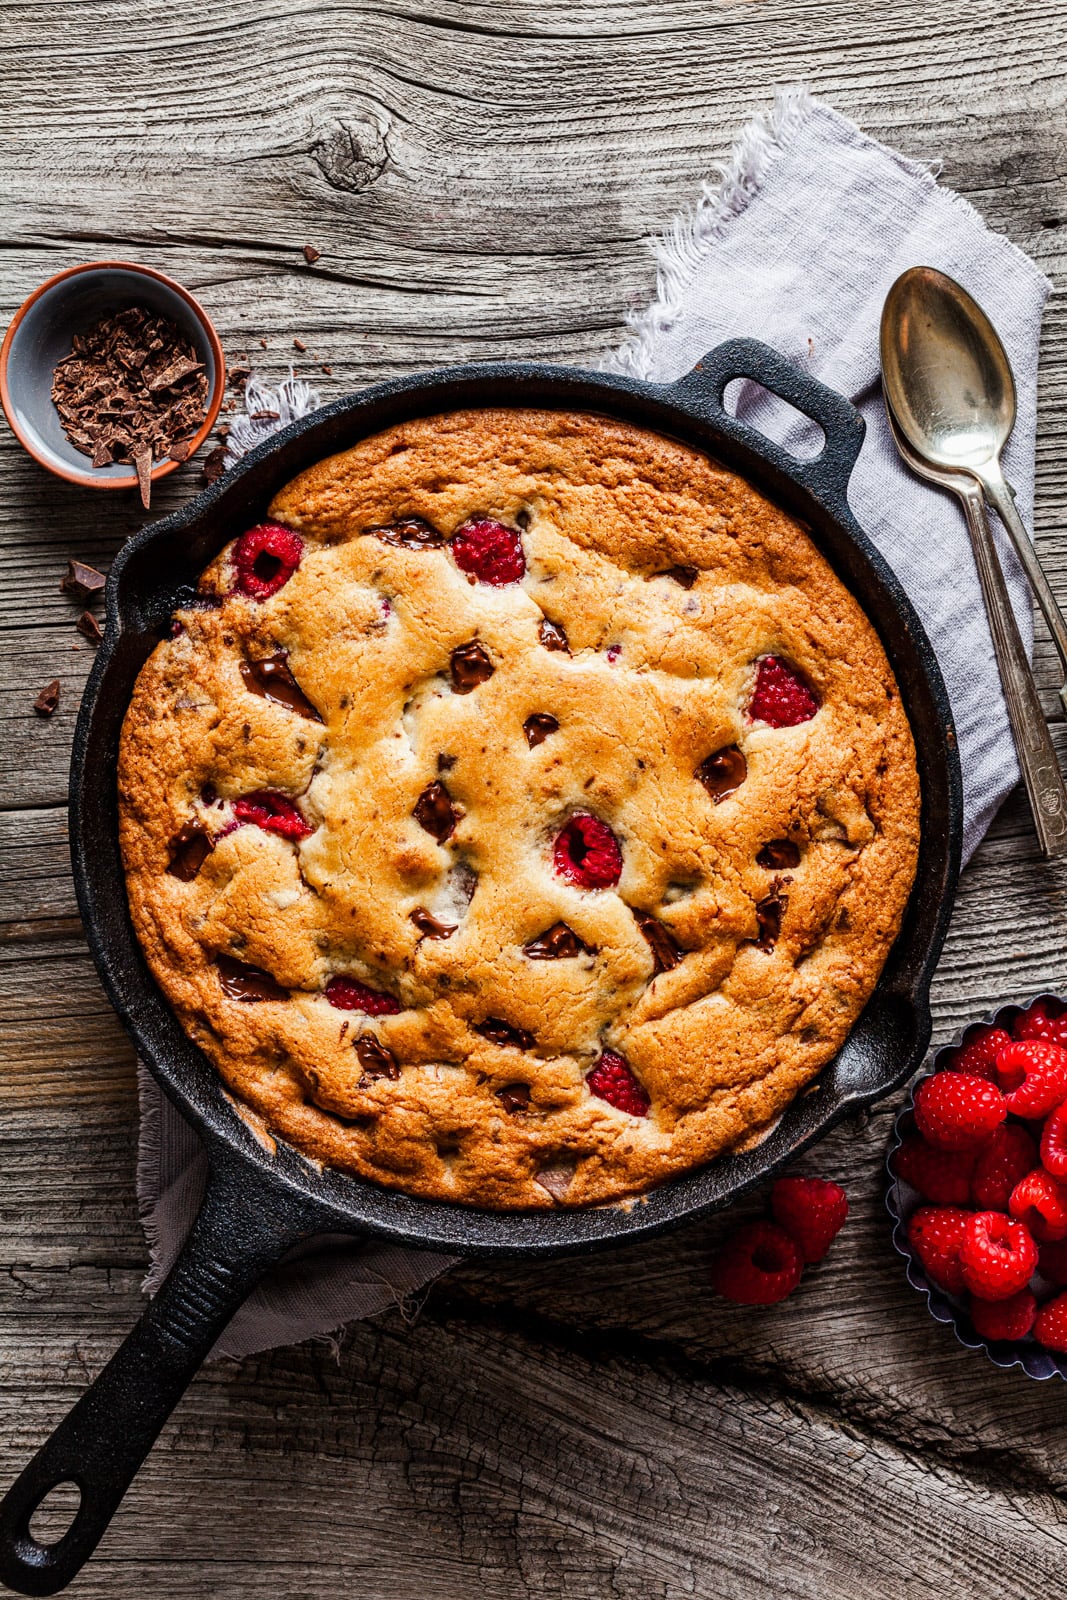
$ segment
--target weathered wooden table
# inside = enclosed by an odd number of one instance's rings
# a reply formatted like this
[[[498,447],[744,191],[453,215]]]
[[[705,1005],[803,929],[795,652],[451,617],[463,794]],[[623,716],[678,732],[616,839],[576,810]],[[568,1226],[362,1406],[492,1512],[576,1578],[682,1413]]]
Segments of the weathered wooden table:
[[[389,374],[449,360],[516,355],[582,361],[611,346],[653,280],[645,238],[688,201],[774,83],[805,79],[873,133],[915,157],[944,160],[944,176],[1055,276],[1067,270],[1067,14],[1060,0],[887,0],[861,9],[848,0],[419,0],[205,0],[191,9],[156,0],[3,1],[0,307],[4,320],[43,276],[81,259],[125,256],[172,272],[202,298],[234,353],[275,377],[296,357],[328,397]],[[1000,1372],[930,1322],[889,1246],[880,1172],[892,1106],[830,1138],[803,1166],[846,1182],[854,1213],[831,1257],[783,1307],[748,1314],[713,1298],[706,1279],[717,1220],[629,1253],[530,1268],[455,1270],[415,1314],[351,1328],[339,1354],[324,1342],[204,1371],[164,1435],[75,1593],[139,1600],[146,1596],[304,1597],[686,1597],[1047,1596],[1067,1594],[1067,1389]],[[90,652],[57,585],[69,554],[103,566],[142,517],[133,501],[81,492],[43,475],[4,429],[0,442],[3,955],[0,1153],[0,1481],[7,1482],[136,1318],[146,1254],[134,1203],[135,1102],[132,1054],[95,978],[76,916],[64,837],[68,748]],[[1067,882],[1039,860],[1025,804],[1013,799],[965,876],[934,998],[939,1039],[997,999],[1067,984]],[[1041,551],[1066,599],[1067,334],[1062,294],[1048,309],[1041,388],[1037,529]],[[1044,700],[1065,751],[1050,650],[1038,642]],[[38,689],[58,674],[61,710],[47,723],[30,710]],[[192,463],[156,496],[162,511],[198,488]]]

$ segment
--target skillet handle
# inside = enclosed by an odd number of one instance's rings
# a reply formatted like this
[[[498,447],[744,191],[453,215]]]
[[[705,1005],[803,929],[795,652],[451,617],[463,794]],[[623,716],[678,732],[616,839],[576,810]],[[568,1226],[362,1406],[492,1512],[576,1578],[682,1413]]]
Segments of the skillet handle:
[[[67,1585],[92,1554],[135,1475],[174,1408],[223,1329],[265,1270],[302,1236],[314,1230],[312,1208],[273,1190],[250,1164],[220,1152],[214,1158],[206,1197],[187,1243],[157,1295],[118,1351],[18,1478],[0,1504],[0,1583],[25,1595],[52,1595]],[[72,1481],[80,1491],[80,1504],[70,1528],[52,1545],[41,1542],[30,1532],[30,1518],[53,1488]]]
[[[751,446],[763,457],[770,458],[832,510],[850,517],[847,499],[847,487],[865,436],[865,420],[848,399],[798,368],[777,351],[755,339],[738,338],[715,347],[669,389],[673,401],[692,414]],[[825,436],[823,448],[815,458],[801,460],[751,426],[730,415],[724,408],[724,391],[730,382],[740,377],[754,380],[818,424]]]

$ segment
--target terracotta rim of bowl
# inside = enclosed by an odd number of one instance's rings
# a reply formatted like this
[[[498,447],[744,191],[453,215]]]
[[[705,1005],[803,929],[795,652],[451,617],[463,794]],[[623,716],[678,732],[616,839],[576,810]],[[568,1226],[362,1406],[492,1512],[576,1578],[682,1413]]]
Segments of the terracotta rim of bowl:
[[[71,277],[92,271],[118,269],[162,283],[185,302],[199,322],[208,340],[216,364],[216,375],[203,422],[192,439],[188,460],[198,451],[209,435],[219,414],[225,390],[226,368],[222,346],[213,324],[201,304],[178,282],[156,269],[121,260],[105,260],[83,263],[67,268],[44,281],[22,304],[13,316],[0,347],[0,403],[12,431],[29,455],[48,471],[69,482],[98,489],[127,490],[138,486],[136,471],[121,477],[96,475],[91,467],[82,472],[66,468],[43,455],[33,444],[16,421],[7,379],[10,347],[24,317],[37,300],[57,284]],[[184,463],[167,458],[151,468],[150,478],[153,482],[168,475]]]

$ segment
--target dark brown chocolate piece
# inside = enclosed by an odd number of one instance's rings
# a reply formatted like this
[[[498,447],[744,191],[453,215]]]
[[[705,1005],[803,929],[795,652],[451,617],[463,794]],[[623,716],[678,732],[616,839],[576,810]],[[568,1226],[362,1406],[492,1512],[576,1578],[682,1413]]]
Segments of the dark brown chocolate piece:
[[[363,1070],[360,1087],[368,1082],[381,1079],[396,1081],[401,1077],[401,1069],[395,1057],[371,1034],[364,1034],[354,1041],[355,1052]]]
[[[307,344],[298,337],[294,337],[293,342],[294,348],[299,352],[304,353],[307,349]]]
[[[549,650],[570,653],[570,648],[566,633],[563,627],[552,622],[544,617],[539,627],[539,641],[543,647]]]
[[[221,953],[216,959],[222,990],[227,997],[237,1001],[253,1003],[288,999],[289,993],[266,971],[244,963]]]
[[[696,770],[695,776],[717,805],[737,791],[744,782],[747,775],[747,762],[741,750],[734,744],[709,755]]]
[[[303,247],[303,253],[306,263],[311,265],[318,261],[321,256],[321,252],[317,247],[310,243],[306,243]]]
[[[93,643],[98,645],[103,639],[103,633],[96,617],[90,610],[84,610],[78,618],[75,625],[78,631]]]
[[[72,557],[68,562],[68,570],[60,584],[60,591],[69,594],[82,605],[87,605],[102,592],[106,584],[106,577],[96,569]]]
[[[757,948],[769,953],[775,944],[780,934],[782,917],[789,898],[776,892],[755,905],[758,930],[758,937],[754,942]]]
[[[366,532],[388,544],[411,549],[442,548],[447,542],[445,536],[422,518],[415,516],[407,516],[390,525],[370,527]]]
[[[562,959],[570,958],[583,954],[592,953],[567,924],[560,922],[550,927],[547,931],[524,946],[524,954],[529,958],[535,960]]]
[[[61,686],[58,679],[54,679],[41,690],[34,702],[33,708],[37,714],[43,717],[49,717],[53,715],[58,706]]]
[[[209,485],[218,481],[224,475],[227,450],[225,445],[218,445],[209,452],[202,462],[201,473],[204,482]]]
[[[534,713],[523,723],[523,729],[530,749],[536,747],[559,728],[559,720],[549,713]]]
[[[495,668],[485,648],[477,640],[453,649],[450,660],[450,672],[452,685],[455,692],[461,694],[469,693],[492,676]]]
[[[444,923],[435,918],[428,910],[421,906],[415,908],[410,914],[409,918],[425,937],[436,939],[444,939],[449,937],[457,930],[458,924],[450,924]]]
[[[499,1018],[489,1017],[480,1023],[472,1025],[473,1031],[497,1045],[525,1050],[532,1049],[535,1043],[534,1035],[527,1030],[514,1026]]]
[[[649,946],[654,959],[654,975],[671,970],[682,962],[684,954],[665,925],[647,911],[631,907],[632,913],[640,931]]]
[[[190,882],[196,877],[203,863],[214,848],[211,836],[201,824],[195,821],[190,821],[184,825],[171,840],[168,872],[183,882]]]
[[[692,588],[699,574],[699,570],[696,566],[684,565],[675,565],[656,575],[671,579],[687,590]]]
[[[320,723],[324,720],[299,687],[288,666],[288,653],[283,651],[272,657],[257,661],[242,661],[240,665],[241,675],[247,690],[306,718]]]
[[[461,814],[454,805],[445,785],[439,781],[434,781],[422,792],[412,812],[420,825],[440,843],[444,843],[452,834]]]
[[[761,848],[756,857],[757,862],[760,866],[773,870],[782,870],[798,867],[800,860],[800,851],[796,843],[788,839],[771,840]]]
[[[522,1112],[528,1109],[530,1102],[530,1088],[528,1084],[516,1082],[505,1086],[495,1092],[504,1110],[511,1114]]]

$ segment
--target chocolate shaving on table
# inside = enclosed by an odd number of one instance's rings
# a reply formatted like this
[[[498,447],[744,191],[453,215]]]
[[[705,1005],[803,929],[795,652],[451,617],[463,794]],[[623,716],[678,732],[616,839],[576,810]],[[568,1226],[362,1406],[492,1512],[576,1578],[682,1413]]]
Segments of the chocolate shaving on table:
[[[97,619],[90,610],[84,610],[77,620],[76,625],[79,632],[94,644],[99,644],[103,638],[103,633]]]
[[[61,685],[58,679],[54,679],[41,690],[34,702],[33,708],[37,714],[43,717],[51,717],[57,708],[59,701]]]
[[[312,244],[308,243],[303,246],[303,254],[306,261],[310,266],[319,260],[321,256],[321,251]]]
[[[298,352],[304,353],[307,349],[307,344],[301,339],[294,336],[293,345]]]
[[[69,594],[83,605],[90,602],[103,591],[106,584],[106,577],[96,569],[74,558],[69,558],[67,572],[60,583],[60,591]]]
[[[212,484],[216,482],[223,476],[225,469],[225,460],[227,452],[225,445],[219,445],[212,450],[204,460],[201,469],[203,481],[207,484]]]
[[[189,454],[188,443],[204,419],[208,389],[207,373],[192,343],[171,320],[142,306],[131,306],[103,319],[72,339],[72,350],[54,368],[51,396],[67,438],[99,468],[121,461],[135,465],[143,505],[149,507],[151,465],[166,458],[183,459]]]

